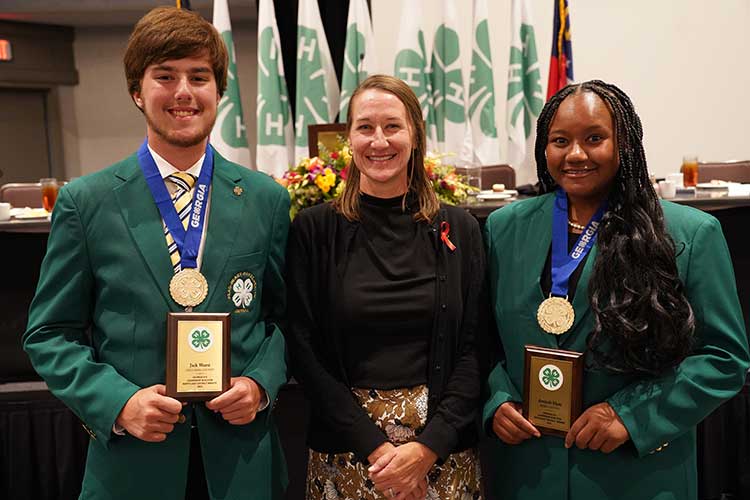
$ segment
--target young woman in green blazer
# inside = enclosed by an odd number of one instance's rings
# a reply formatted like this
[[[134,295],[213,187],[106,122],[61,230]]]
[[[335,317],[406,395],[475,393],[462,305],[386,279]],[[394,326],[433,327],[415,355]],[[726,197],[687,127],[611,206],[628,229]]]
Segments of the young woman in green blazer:
[[[718,220],[693,208],[659,201],[649,179],[643,146],[641,124],[629,98],[619,88],[596,80],[565,87],[547,103],[538,120],[536,158],[539,178],[545,194],[496,211],[487,219],[486,240],[493,313],[504,354],[489,376],[490,395],[483,412],[484,427],[494,438],[499,470],[485,472],[496,476],[497,498],[558,500],[697,499],[695,425],[742,387],[749,364],[747,340],[728,251]],[[564,437],[543,434],[521,413],[525,373],[523,348],[528,344],[583,353],[582,412]],[[543,302],[554,297],[567,308],[556,329],[545,323]]]

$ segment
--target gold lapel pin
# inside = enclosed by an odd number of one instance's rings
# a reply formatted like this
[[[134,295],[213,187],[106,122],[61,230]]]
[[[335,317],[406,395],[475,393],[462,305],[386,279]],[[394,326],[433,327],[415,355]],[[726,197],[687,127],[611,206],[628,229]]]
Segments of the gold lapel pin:
[[[233,190],[234,194],[237,196],[238,196],[242,195],[243,191],[243,188],[239,186],[235,186]]]

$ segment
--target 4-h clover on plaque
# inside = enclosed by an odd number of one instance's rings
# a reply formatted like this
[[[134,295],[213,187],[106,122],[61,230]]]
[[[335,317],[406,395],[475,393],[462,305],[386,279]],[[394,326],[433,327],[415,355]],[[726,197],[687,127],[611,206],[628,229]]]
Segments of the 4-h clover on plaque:
[[[167,321],[166,394],[181,401],[203,401],[212,399],[230,388],[230,336],[231,326],[230,313],[168,313]]]
[[[560,436],[564,436],[581,413],[582,409],[583,353],[525,345],[525,367],[523,409],[523,414],[541,433]]]

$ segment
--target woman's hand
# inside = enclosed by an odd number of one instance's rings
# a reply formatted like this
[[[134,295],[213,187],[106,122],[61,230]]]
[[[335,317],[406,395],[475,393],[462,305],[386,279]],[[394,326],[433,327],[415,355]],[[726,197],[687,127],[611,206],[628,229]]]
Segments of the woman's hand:
[[[574,423],[565,438],[565,447],[570,448],[574,444],[580,449],[600,450],[604,453],[610,453],[631,438],[622,421],[614,410],[608,403],[604,402],[595,405],[585,410]]]
[[[493,420],[492,427],[494,432],[505,444],[516,445],[532,437],[540,437],[541,435],[531,422],[524,418],[521,412],[522,409],[520,404],[511,401],[501,404],[496,411]]]
[[[417,442],[410,442],[394,448],[380,456],[368,470],[370,478],[375,485],[376,489],[387,497],[396,500],[404,500],[414,498],[423,498],[427,488],[426,477],[428,472],[438,458],[436,454],[426,446]]]

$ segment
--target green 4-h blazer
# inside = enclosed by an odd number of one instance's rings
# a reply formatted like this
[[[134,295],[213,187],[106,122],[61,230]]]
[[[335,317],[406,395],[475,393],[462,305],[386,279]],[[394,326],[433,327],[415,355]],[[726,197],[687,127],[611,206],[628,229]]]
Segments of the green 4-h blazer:
[[[166,312],[183,310],[170,297],[168,286],[173,272],[166,245],[161,219],[135,155],[104,170],[77,180],[61,189],[52,217],[52,226],[38,287],[31,306],[23,345],[38,373],[44,378],[53,393],[72,409],[92,435],[81,498],[132,499],[183,499],[186,484],[190,434],[190,424],[177,425],[164,442],[152,443],[111,433],[115,419],[128,399],[141,388],[165,382]],[[201,269],[209,284],[208,296],[194,312],[231,312],[231,376],[249,376],[262,385],[273,403],[281,385],[286,382],[285,345],[276,321],[284,313],[285,291],[282,272],[289,221],[289,196],[271,177],[234,165],[215,153],[215,166],[210,193],[210,209]],[[287,484],[285,461],[269,409],[261,412],[251,424],[239,426],[229,424],[201,404],[184,408],[189,423],[194,408],[209,488],[214,499],[276,499]],[[235,306],[232,285],[238,280],[255,282],[252,301]]]
[[[584,408],[607,400],[624,423],[632,439],[608,455],[598,451],[565,449],[563,438],[542,436],[515,446],[505,445],[493,433],[498,469],[483,472],[494,477],[501,499],[588,500],[697,499],[695,425],[742,387],[749,362],[747,340],[728,249],[717,219],[691,208],[664,201],[662,205],[668,230],[675,242],[679,274],[696,318],[696,343],[691,355],[672,372],[650,382],[629,376],[586,370],[584,374],[583,397]],[[539,280],[550,248],[554,193],[529,200],[517,202],[491,214],[486,225],[486,243],[493,312],[506,360],[495,367],[489,378],[490,396],[483,413],[484,428],[491,430],[492,417],[499,406],[508,400],[522,402],[524,370],[524,344],[584,352],[594,317],[589,305],[587,289],[597,251],[595,245],[581,274],[574,299],[575,323],[569,332],[560,336],[546,334],[537,324],[536,311],[543,298]]]

